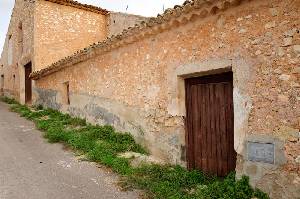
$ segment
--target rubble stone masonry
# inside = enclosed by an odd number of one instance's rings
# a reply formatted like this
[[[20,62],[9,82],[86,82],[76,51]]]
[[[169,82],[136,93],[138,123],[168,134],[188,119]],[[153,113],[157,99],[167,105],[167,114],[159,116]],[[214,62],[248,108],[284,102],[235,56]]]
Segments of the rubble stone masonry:
[[[135,26],[135,24],[138,24],[147,19],[146,17],[141,16],[137,15],[133,15],[124,13],[116,12],[110,12],[107,18],[108,22],[107,21],[108,31],[108,36],[116,35],[122,33],[122,30],[123,32],[124,28],[131,27]]]
[[[34,30],[35,35],[34,40],[34,45],[35,55],[34,53],[35,70],[39,70],[64,57],[70,55],[78,50],[82,49],[88,45],[98,41],[103,40],[107,37],[107,28],[106,15],[104,15],[77,8],[62,5],[46,1],[37,1],[35,7]]]
[[[11,17],[11,21],[8,29],[5,42],[1,56],[0,67],[1,88],[4,94],[8,96],[19,98],[19,92],[23,89],[19,82],[22,81],[21,73],[23,72],[21,65],[26,64],[28,58],[32,56],[33,50],[33,4],[27,1],[17,0]]]
[[[87,50],[85,59],[74,58],[58,71],[36,78],[35,103],[43,105],[86,118],[91,122],[102,124],[111,124],[119,130],[131,132],[138,142],[147,147],[153,155],[169,163],[185,165],[185,128],[184,124],[185,112],[184,78],[234,71],[234,115],[235,149],[238,154],[237,167],[236,169],[238,176],[245,174],[251,176],[251,183],[261,188],[273,198],[300,198],[300,144],[299,140],[300,118],[300,36],[299,32],[300,22],[300,2],[296,0],[270,0],[264,1],[254,0],[222,11],[210,10],[211,14],[204,18],[192,16],[189,21],[172,23],[172,27],[159,33],[133,40],[128,44],[97,53],[93,48]],[[248,141],[270,143],[275,145],[275,159],[274,164],[261,163],[249,161],[247,145]],[[65,81],[70,83],[70,105],[63,99],[66,94]]]

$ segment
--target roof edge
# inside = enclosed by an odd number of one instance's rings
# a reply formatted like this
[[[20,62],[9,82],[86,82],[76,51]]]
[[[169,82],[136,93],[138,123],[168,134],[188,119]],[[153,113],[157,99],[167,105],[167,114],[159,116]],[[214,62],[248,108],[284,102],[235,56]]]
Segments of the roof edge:
[[[152,17],[146,16],[135,14],[128,13],[116,11],[109,11],[109,14],[118,14],[130,16],[141,18],[148,19]]]
[[[96,6],[85,4],[83,4],[76,1],[70,0],[43,0],[46,1],[62,5],[69,6],[76,8],[81,9],[92,12],[105,15],[109,14],[109,11],[105,9]]]

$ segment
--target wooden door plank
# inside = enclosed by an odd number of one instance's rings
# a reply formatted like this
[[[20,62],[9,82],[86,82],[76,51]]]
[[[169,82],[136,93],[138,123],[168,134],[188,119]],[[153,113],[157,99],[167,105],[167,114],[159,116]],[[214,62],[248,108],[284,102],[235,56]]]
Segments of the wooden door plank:
[[[212,154],[211,159],[212,163],[211,168],[214,174],[217,174],[217,142],[216,142],[218,131],[217,133],[216,126],[216,120],[218,109],[216,101],[216,88],[215,90],[216,85],[215,84],[211,84],[210,87],[211,97],[210,95],[211,101],[210,100],[211,114],[212,112],[210,120],[211,124],[211,130],[212,134],[211,145]]]
[[[196,88],[195,92],[197,92],[196,99],[194,100],[198,101],[195,103],[195,107],[194,107],[198,114],[198,118],[196,121],[197,125],[197,129],[196,134],[197,134],[196,141],[197,144],[195,145],[196,147],[195,151],[196,157],[196,163],[194,164],[198,165],[195,167],[201,169],[202,167],[202,141],[201,124],[202,117],[201,112],[201,105],[202,103],[201,98],[202,100],[201,93],[201,87],[197,85]]]
[[[208,171],[208,163],[207,146],[207,131],[208,125],[207,119],[208,121],[207,114],[208,110],[207,105],[208,107],[207,100],[207,90],[206,85],[201,85],[202,87],[203,92],[202,99],[203,102],[202,105],[203,123],[201,123],[202,127],[202,133],[203,139],[202,146],[203,144],[202,151],[202,160],[203,170],[206,174]]]
[[[220,163],[221,161],[220,168],[221,166],[220,175],[223,176],[225,172],[225,167],[224,162],[227,163],[224,161],[226,154],[226,150],[224,146],[227,145],[224,143],[225,139],[225,134],[226,134],[225,130],[226,126],[225,121],[226,123],[225,115],[224,104],[225,106],[224,99],[224,88],[222,84],[220,84],[220,91],[219,89],[220,95],[220,133],[220,149],[219,149],[221,152]]]
[[[199,158],[202,158],[200,157],[199,156],[199,150],[201,153],[201,149],[198,147],[200,147],[198,143],[199,143],[199,125],[200,119],[198,107],[198,86],[196,85],[192,85],[191,89],[192,95],[192,110],[193,120],[192,118],[193,132],[194,150],[194,159],[195,163],[194,163],[196,168],[201,168],[198,163],[199,162]]]
[[[206,111],[207,117],[207,138],[207,152],[208,150],[207,157],[208,155],[207,160],[208,164],[207,165],[208,168],[207,169],[209,172],[209,174],[213,174],[213,169],[212,152],[212,138],[214,133],[212,130],[212,122],[211,120],[213,116],[212,100],[212,90],[211,85],[213,84],[208,84],[206,85],[207,93],[207,113]]]
[[[194,168],[194,159],[193,140],[192,136],[193,132],[192,123],[192,116],[191,112],[192,108],[192,98],[191,93],[192,95],[191,89],[191,85],[189,84],[187,84],[187,99],[186,97],[187,105],[187,111],[188,109],[187,116],[187,122],[188,128],[187,126],[188,131],[187,136],[187,141],[188,145],[187,147],[187,151],[188,167],[190,168]]]
[[[216,110],[217,108],[219,112],[216,117],[216,122],[217,124],[216,129],[217,145],[216,143],[217,151],[217,163],[218,161],[217,168],[217,175],[220,176],[221,174],[221,169],[222,171],[221,164],[221,159],[222,155],[221,150],[221,138],[220,121],[221,120],[220,115],[221,99],[220,92],[220,84],[217,84],[216,87],[216,102],[217,100],[216,107],[217,105]]]
[[[217,108],[219,112],[219,113],[216,118],[217,118],[217,122],[218,124],[216,133],[217,139],[217,154],[218,168],[217,175],[220,176],[222,175],[222,128],[221,130],[222,112],[221,110],[222,106],[222,95],[221,97],[222,85],[220,84],[219,83],[216,87],[217,103],[218,101],[216,109]]]

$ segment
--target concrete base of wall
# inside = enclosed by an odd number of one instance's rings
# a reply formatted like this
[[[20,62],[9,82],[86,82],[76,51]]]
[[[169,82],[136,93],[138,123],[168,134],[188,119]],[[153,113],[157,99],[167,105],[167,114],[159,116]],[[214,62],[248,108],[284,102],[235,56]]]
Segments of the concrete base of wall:
[[[159,125],[157,121],[152,120],[152,117],[161,114],[156,110],[148,110],[146,111],[137,107],[131,107],[112,100],[84,94],[70,94],[70,105],[61,103],[63,97],[59,92],[52,90],[44,90],[36,88],[35,91],[35,95],[38,96],[34,103],[35,104],[40,104],[46,107],[53,108],[77,117],[84,118],[90,123],[102,125],[113,125],[118,131],[131,133],[137,142],[147,148],[152,154],[163,162],[168,162],[185,166],[185,138],[182,117],[172,118],[172,123],[180,123],[182,124],[175,127],[173,125],[169,125],[170,127],[163,125]]]

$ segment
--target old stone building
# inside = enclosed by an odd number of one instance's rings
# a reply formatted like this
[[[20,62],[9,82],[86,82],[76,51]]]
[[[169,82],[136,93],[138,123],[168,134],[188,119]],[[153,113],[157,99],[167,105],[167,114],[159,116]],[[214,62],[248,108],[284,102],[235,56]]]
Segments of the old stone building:
[[[33,71],[41,70],[44,67],[69,55],[95,42],[102,41],[112,34],[116,34],[123,29],[133,25],[145,19],[145,18],[138,16],[110,12],[101,8],[83,4],[70,0],[16,0],[1,57],[1,67],[0,71],[1,77],[1,89],[6,95],[13,96],[23,103],[31,103],[32,97],[32,89],[34,86],[29,78],[29,74]]]
[[[100,35],[97,43],[84,48],[71,55],[62,52],[48,61],[43,55],[36,59],[38,64],[31,76],[34,81],[32,102],[85,118],[91,122],[101,124],[110,124],[119,130],[132,133],[138,142],[147,147],[154,156],[166,162],[203,170],[207,172],[223,176],[234,169],[239,176],[245,174],[250,176],[251,183],[265,191],[273,198],[300,198],[300,143],[299,139],[300,119],[300,36],[299,32],[300,22],[300,0],[251,0],[218,0],[212,1],[194,0],[168,10],[162,15],[148,19],[118,34],[113,35],[103,41]],[[53,47],[50,42],[39,39],[38,44],[41,50]],[[41,27],[41,35],[47,34],[48,28],[45,33]],[[121,30],[117,27],[110,30]],[[111,17],[110,24],[114,21]]]

